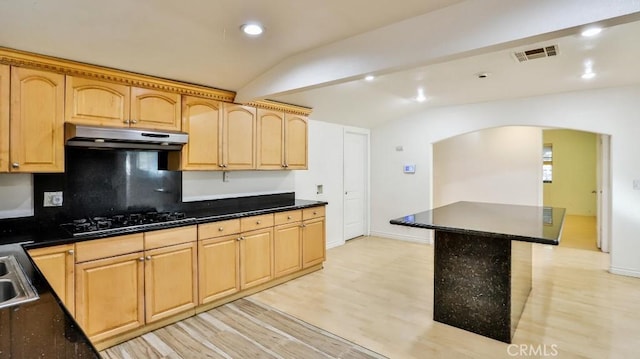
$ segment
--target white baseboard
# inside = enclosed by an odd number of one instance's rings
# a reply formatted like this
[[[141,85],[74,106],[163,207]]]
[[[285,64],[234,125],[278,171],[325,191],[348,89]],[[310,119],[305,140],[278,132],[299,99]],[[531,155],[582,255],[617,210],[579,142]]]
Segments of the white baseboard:
[[[640,271],[634,270],[630,270],[622,268],[610,267],[609,272],[613,274],[626,276],[635,277],[639,277],[640,279]]]
[[[420,236],[404,235],[394,233],[380,232],[376,231],[372,231],[369,236],[374,236],[393,239],[412,242],[423,243],[428,244],[432,244],[431,238],[425,238]]]
[[[327,242],[326,245],[326,249],[329,249],[340,246],[345,244],[345,241],[334,241],[330,242]]]

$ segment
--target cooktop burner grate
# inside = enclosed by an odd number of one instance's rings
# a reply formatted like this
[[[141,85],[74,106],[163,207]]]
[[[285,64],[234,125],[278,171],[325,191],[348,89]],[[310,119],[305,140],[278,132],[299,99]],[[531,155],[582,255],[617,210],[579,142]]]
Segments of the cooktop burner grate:
[[[97,235],[117,232],[122,233],[138,231],[160,227],[166,227],[175,224],[185,224],[196,221],[194,218],[187,218],[184,212],[162,212],[150,211],[152,212],[122,214],[118,214],[108,217],[101,216],[75,219],[68,223],[61,224],[62,228],[74,236]]]

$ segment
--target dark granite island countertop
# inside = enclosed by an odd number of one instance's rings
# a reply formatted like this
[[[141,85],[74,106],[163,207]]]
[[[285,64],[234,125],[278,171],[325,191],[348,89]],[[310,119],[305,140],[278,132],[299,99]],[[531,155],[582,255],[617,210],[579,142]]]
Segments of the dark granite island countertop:
[[[405,216],[389,221],[393,224],[446,231],[464,234],[486,235],[495,238],[503,238],[521,241],[555,245],[559,244],[565,212],[564,208],[545,207],[461,201],[431,210]]]
[[[391,224],[435,230],[434,261],[434,320],[501,341],[510,343],[532,287],[532,243],[559,245],[565,212],[563,208],[542,207],[474,202],[457,202],[445,206],[391,220]]]

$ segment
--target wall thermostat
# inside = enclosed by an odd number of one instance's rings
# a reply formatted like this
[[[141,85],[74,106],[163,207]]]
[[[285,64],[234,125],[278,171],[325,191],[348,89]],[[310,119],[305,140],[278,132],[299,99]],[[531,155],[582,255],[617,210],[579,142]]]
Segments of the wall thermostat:
[[[404,167],[403,172],[405,173],[414,174],[415,172],[415,167],[417,167],[413,164],[406,164],[408,165],[404,165]]]

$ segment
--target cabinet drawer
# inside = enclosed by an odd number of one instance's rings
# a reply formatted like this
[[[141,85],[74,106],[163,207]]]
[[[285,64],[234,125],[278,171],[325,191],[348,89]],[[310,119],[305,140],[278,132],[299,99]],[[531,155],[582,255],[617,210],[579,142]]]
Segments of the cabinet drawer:
[[[302,210],[292,210],[294,211],[290,211],[275,213],[274,216],[274,221],[276,226],[279,225],[291,223],[298,222],[302,221]]]
[[[274,214],[267,214],[263,215],[241,218],[241,231],[244,232],[259,229],[270,227],[274,225]]]
[[[240,233],[240,219],[233,219],[229,220],[209,223],[203,224],[198,225],[198,239],[200,240],[217,237],[224,236],[232,234]]]
[[[96,259],[111,257],[119,255],[142,251],[144,247],[143,244],[143,234],[141,233],[127,235],[114,237],[104,239],[84,241],[76,243],[76,255],[75,257],[76,263],[88,261]]]
[[[303,210],[303,220],[307,220],[315,218],[324,217],[325,215],[325,207],[323,206],[321,207],[316,207],[308,208]]]
[[[166,229],[144,233],[144,248],[145,250],[163,247],[171,245],[179,244],[196,241],[197,239],[197,226],[192,226]]]

